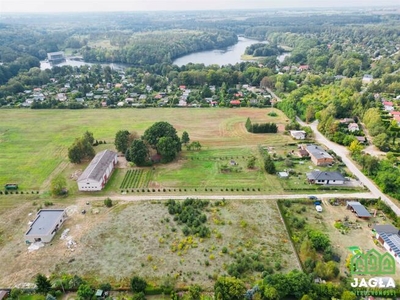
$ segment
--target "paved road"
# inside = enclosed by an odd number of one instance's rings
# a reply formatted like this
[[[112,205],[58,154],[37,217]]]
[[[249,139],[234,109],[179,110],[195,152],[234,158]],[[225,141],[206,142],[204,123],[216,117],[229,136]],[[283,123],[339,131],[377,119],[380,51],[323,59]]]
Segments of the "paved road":
[[[359,179],[362,184],[367,187],[376,198],[381,198],[387,205],[391,207],[394,212],[399,216],[400,214],[400,208],[375,185],[372,180],[371,180],[361,172],[358,168],[348,157],[349,153],[346,147],[337,144],[330,141],[326,138],[318,131],[317,126],[318,122],[314,122],[310,124],[303,123],[297,116],[297,121],[303,126],[310,126],[314,132],[316,141],[324,145],[329,149],[333,151],[342,158],[343,163],[345,163],[349,170]]]
[[[278,195],[209,195],[205,194],[201,195],[134,195],[120,194],[122,195],[109,196],[114,200],[128,201],[132,202],[137,201],[141,201],[160,200],[160,201],[172,199],[179,200],[183,200],[187,198],[197,198],[205,200],[219,200],[223,199],[230,200],[266,200],[289,199],[303,199],[308,196],[304,194]],[[359,198],[372,199],[377,197],[371,193],[313,193],[312,195],[322,199],[335,198],[353,199]],[[96,196],[94,197],[80,197],[79,200],[86,201],[103,200],[104,196],[100,197]]]

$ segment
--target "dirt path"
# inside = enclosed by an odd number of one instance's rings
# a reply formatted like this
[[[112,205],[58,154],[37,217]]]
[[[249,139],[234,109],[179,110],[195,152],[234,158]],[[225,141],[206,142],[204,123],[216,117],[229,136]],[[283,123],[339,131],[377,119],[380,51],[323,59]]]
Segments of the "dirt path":
[[[51,180],[58,174],[62,172],[68,165],[68,162],[66,161],[62,162],[61,162],[53,171],[50,175],[43,183],[41,187],[41,190],[47,190],[49,189]]]
[[[303,199],[308,196],[304,194],[280,195],[204,195],[198,194],[196,195],[149,195],[149,196],[118,195],[110,196],[111,199],[115,201],[126,201],[130,202],[139,201],[160,201],[172,199],[179,200],[183,200],[189,198],[193,198],[207,200],[219,200],[223,199],[230,200],[268,200],[291,199]],[[337,198],[354,199],[358,198],[371,199],[376,197],[371,193],[327,193],[323,194],[319,193],[315,194],[312,195],[322,198]],[[103,200],[105,199],[105,196],[93,197],[86,197],[84,196],[77,199],[78,202],[87,202]]]

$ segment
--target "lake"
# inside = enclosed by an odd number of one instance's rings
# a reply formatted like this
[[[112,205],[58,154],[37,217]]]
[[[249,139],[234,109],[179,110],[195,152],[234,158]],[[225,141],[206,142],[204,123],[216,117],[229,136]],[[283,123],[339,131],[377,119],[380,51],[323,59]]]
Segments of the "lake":
[[[180,67],[189,63],[196,63],[200,64],[202,63],[207,66],[214,64],[219,65],[223,65],[234,64],[242,62],[241,57],[244,53],[246,48],[251,45],[257,43],[267,43],[256,40],[240,37],[238,39],[238,43],[225,49],[217,50],[203,51],[190,54],[184,56],[177,59],[172,62]]]
[[[268,43],[265,41],[259,41],[242,37],[238,37],[238,43],[225,49],[204,51],[192,53],[179,58],[173,61],[174,64],[181,66],[191,63],[200,64],[202,63],[207,66],[214,64],[221,66],[231,64],[233,65],[245,61],[240,58],[244,53],[246,48],[251,45],[257,43]],[[93,63],[89,63],[82,61],[72,60],[67,58],[65,62],[56,65],[59,66],[63,66],[68,65],[73,66],[93,65]],[[109,66],[115,70],[122,70],[130,66],[129,65],[114,63],[101,63],[102,66]],[[41,61],[40,69],[49,69],[53,68],[48,61]],[[281,63],[284,58],[291,54],[287,53],[284,53],[277,58]]]

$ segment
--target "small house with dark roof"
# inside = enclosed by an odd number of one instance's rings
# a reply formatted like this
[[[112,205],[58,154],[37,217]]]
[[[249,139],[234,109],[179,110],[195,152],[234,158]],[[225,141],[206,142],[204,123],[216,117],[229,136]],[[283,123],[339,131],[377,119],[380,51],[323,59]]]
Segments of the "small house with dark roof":
[[[61,209],[41,209],[37,214],[35,220],[31,223],[29,228],[25,235],[25,240],[30,243],[38,242],[49,243],[52,239],[67,217],[65,210]]]
[[[368,211],[360,202],[354,201],[348,201],[346,207],[354,213],[355,213],[357,217],[361,218],[368,219],[372,217],[370,213]]]
[[[98,191],[102,190],[109,179],[117,163],[117,153],[109,150],[104,150],[96,155],[82,174],[77,180],[79,191]]]
[[[343,175],[338,172],[330,172],[318,171],[314,171],[306,174],[308,182],[313,184],[330,185],[343,185],[346,180]]]
[[[374,224],[373,229],[375,232],[377,240],[381,243],[381,244],[388,252],[388,253],[392,255],[397,263],[400,263],[400,230],[392,225],[388,224],[386,225],[375,225]]]

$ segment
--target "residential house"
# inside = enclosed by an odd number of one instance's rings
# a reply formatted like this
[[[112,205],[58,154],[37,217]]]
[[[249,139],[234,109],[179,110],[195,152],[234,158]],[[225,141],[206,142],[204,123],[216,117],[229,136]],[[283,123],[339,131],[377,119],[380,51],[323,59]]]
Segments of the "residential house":
[[[346,208],[350,210],[354,213],[355,213],[357,217],[361,218],[368,219],[372,217],[370,213],[368,211],[360,202],[354,201],[347,201],[347,203]]]
[[[393,102],[387,101],[383,101],[385,102],[382,102],[385,111],[389,111],[389,112],[394,110]]]
[[[44,94],[39,92],[35,92],[33,95],[33,99],[36,101],[44,101],[45,99],[45,98]]]
[[[298,130],[293,130],[289,132],[294,139],[299,140],[304,140],[306,137],[306,132],[301,130],[300,131]]]
[[[232,106],[240,106],[241,102],[240,100],[231,100],[230,103]]]
[[[182,91],[186,90],[186,86],[185,85],[181,85],[180,84],[179,89]]]
[[[88,166],[77,180],[79,191],[98,191],[102,190],[109,179],[117,163],[117,153],[109,150],[104,150],[96,155],[93,159]]]
[[[41,209],[37,214],[35,220],[31,223],[29,228],[25,235],[25,240],[30,243],[38,242],[49,243],[52,239],[67,217],[65,210],[61,209]]]
[[[67,100],[67,98],[66,94],[62,93],[59,93],[56,95],[56,99],[61,102],[63,102]]]
[[[307,65],[300,65],[298,69],[299,72],[306,71],[310,69],[311,68]]]
[[[398,111],[390,111],[390,113],[392,116],[396,116],[396,115],[400,116],[400,112]]]
[[[344,118],[338,121],[340,122],[338,123],[342,124],[346,124],[355,123],[354,119],[350,118]]]
[[[365,136],[357,136],[355,137],[359,143],[363,144],[367,143],[367,140]]]
[[[394,225],[374,225],[373,228],[376,234],[376,238],[381,244],[395,260],[398,263],[400,263],[400,233],[399,229],[393,226]]]
[[[400,115],[396,115],[394,116],[393,117],[393,118],[397,123],[400,127]]]
[[[187,102],[185,100],[181,99],[180,98],[178,105],[178,106],[182,106],[183,108],[183,106],[187,106]]]
[[[373,76],[369,74],[365,74],[362,79],[362,83],[367,84],[372,82],[373,80]]]
[[[86,98],[90,98],[89,99],[93,98],[94,94],[91,92],[87,93],[86,94]]]
[[[348,130],[351,132],[359,131],[360,129],[357,123],[350,123],[348,126]]]
[[[139,97],[139,101],[144,102],[146,101],[147,97],[145,94],[141,94]]]
[[[313,171],[310,173],[306,174],[308,182],[312,184],[329,185],[342,185],[344,184],[346,180],[344,176],[338,172],[333,172],[317,171]]]
[[[302,149],[306,150],[309,154],[313,163],[318,166],[325,166],[333,163],[334,160],[332,156],[325,151],[322,147],[312,144],[308,145],[307,145]]]

